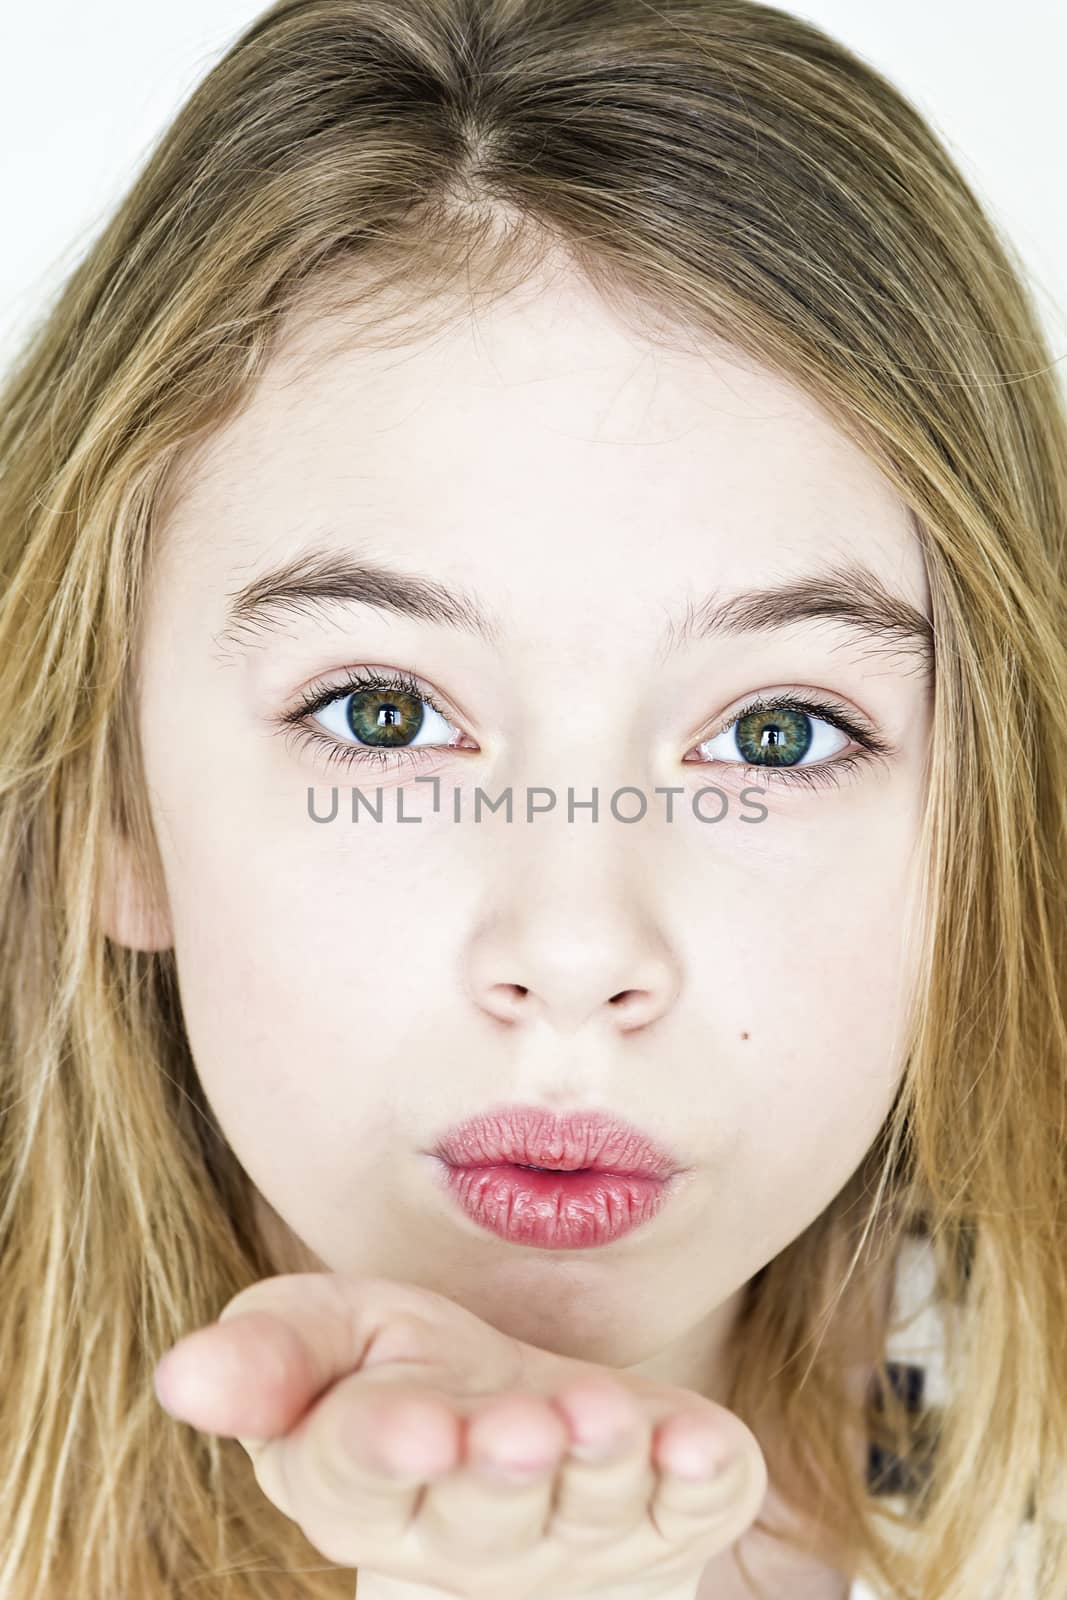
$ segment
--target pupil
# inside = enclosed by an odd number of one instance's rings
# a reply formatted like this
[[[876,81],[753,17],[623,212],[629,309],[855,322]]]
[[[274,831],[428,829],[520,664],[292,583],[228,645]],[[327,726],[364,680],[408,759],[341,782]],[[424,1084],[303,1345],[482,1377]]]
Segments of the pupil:
[[[364,744],[381,747],[395,747],[410,743],[417,735],[424,719],[424,701],[419,697],[393,691],[369,689],[350,695],[346,719],[353,734]]]
[[[803,758],[812,742],[811,719],[807,714],[787,709],[751,712],[736,723],[735,734],[738,746],[745,760],[754,765],[782,766],[795,764]]]

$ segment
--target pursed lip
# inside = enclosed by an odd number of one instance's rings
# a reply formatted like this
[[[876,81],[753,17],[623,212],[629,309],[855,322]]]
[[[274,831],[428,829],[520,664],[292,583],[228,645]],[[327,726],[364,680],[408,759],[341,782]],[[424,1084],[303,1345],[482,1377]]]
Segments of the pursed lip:
[[[449,1128],[431,1151],[450,1166],[469,1168],[506,1164],[541,1167],[556,1171],[595,1170],[623,1176],[634,1175],[664,1181],[682,1169],[682,1163],[670,1152],[630,1122],[603,1111],[585,1110],[559,1115],[545,1108],[504,1104]]]

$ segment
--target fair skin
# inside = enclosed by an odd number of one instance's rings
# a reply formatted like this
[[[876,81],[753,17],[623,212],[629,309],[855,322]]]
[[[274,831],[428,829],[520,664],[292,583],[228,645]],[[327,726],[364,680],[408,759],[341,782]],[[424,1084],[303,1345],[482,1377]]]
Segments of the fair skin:
[[[728,1391],[723,1349],[749,1280],[826,1207],[858,1166],[888,1112],[901,1073],[901,1029],[912,980],[905,949],[931,713],[930,684],[899,640],[862,638],[834,619],[680,640],[687,606],[853,563],[893,595],[928,617],[924,564],[905,510],[884,478],[805,393],[733,352],[663,347],[646,339],[564,272],[400,350],[333,349],[339,329],[325,317],[282,345],[244,413],[205,443],[160,531],[144,625],[140,727],[167,902],[141,909],[118,873],[104,923],[123,943],[176,947],[184,1015],[201,1079],[224,1132],[251,1178],[279,1269],[396,1280],[444,1295],[505,1335],[539,1349],[719,1400]],[[445,1126],[500,1101],[618,1112],[682,1154],[686,1180],[652,1223],[600,1249],[549,1251],[506,1242],[476,1227],[436,1189],[427,1150]],[[421,618],[339,601],[278,613],[275,630],[224,636],[227,597],[312,543],[476,594],[498,630],[495,642]],[[346,698],[308,719],[325,744],[296,746],[273,730],[307,685],[337,683],[354,667],[411,672],[449,714],[427,713],[423,765],[327,766]],[[819,787],[764,777],[719,728],[754,695],[790,691],[828,701],[879,735],[890,751]],[[850,735],[814,718],[808,768],[862,753]],[[688,796],[712,783],[730,797],[727,817],[713,826],[694,817]],[[648,813],[631,827],[614,821],[608,799],[623,784],[645,793]],[[349,786],[384,793],[384,821],[349,822]],[[476,786],[492,799],[512,786],[515,818],[472,811]],[[552,788],[557,809],[525,822],[526,786]],[[325,816],[336,784],[341,815],[327,826],[308,819],[307,786]],[[566,817],[567,788],[601,806]],[[439,812],[414,773],[440,776]],[[670,824],[657,787],[681,787]],[[461,823],[453,821],[453,785],[466,796]]]

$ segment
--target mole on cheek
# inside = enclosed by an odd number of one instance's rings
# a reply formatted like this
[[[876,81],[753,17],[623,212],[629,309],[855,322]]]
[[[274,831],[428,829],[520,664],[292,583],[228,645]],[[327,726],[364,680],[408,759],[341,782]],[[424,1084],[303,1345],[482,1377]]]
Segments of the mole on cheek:
[[[746,1030],[741,1033],[741,1038],[745,1040],[749,1039],[749,1034]]]

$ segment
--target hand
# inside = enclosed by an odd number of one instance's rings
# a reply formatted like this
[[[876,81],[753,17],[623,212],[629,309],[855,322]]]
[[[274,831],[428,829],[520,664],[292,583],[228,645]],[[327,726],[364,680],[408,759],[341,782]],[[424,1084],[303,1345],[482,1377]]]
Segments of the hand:
[[[182,1338],[155,1368],[155,1392],[170,1415],[243,1444],[264,1493],[328,1560],[358,1569],[358,1600],[412,1600],[438,1595],[515,1600],[692,1600],[704,1565],[743,1534],[758,1514],[768,1485],[765,1461],[754,1435],[735,1414],[694,1392],[543,1350],[505,1335],[441,1294],[382,1277],[355,1281],[330,1273],[296,1273],[267,1278],[239,1292],[213,1323]],[[729,1464],[720,1476],[684,1477],[679,1470],[693,1454]],[[499,1458],[527,1464],[516,1478],[500,1476],[486,1464]]]

